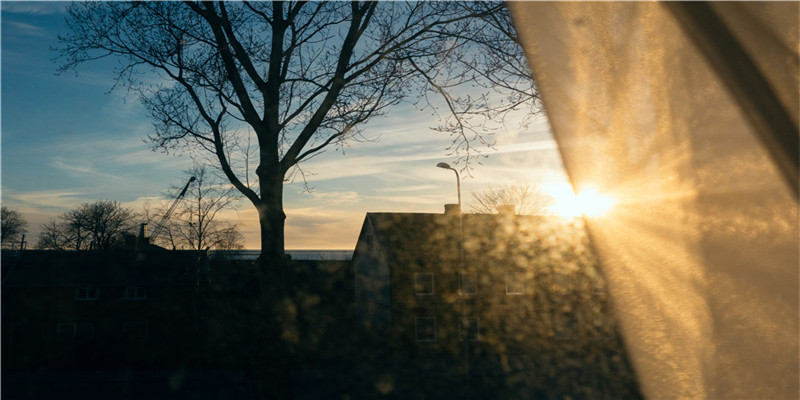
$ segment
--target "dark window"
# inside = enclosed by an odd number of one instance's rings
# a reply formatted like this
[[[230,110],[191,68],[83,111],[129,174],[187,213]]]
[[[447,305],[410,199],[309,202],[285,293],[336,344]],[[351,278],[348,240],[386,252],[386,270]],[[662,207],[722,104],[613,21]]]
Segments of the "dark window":
[[[57,338],[58,342],[63,343],[70,343],[74,340],[76,333],[76,325],[71,323],[63,323],[57,325]]]
[[[431,342],[436,341],[437,336],[436,333],[436,318],[430,317],[417,317],[415,321],[415,337],[417,342]]]
[[[479,319],[476,317],[463,317],[460,319],[459,334],[460,340],[466,340],[475,341],[479,339]]]
[[[568,314],[560,313],[556,315],[554,322],[555,338],[562,340],[571,340],[577,338],[577,319],[575,315],[571,313]]]
[[[573,287],[573,280],[571,274],[558,274],[558,273],[553,276],[553,283],[552,288],[554,293],[562,295],[567,295],[571,294]]]
[[[126,299],[131,300],[143,300],[147,299],[147,287],[126,287]]]
[[[434,295],[434,273],[415,273],[415,293],[418,295]]]
[[[82,287],[75,289],[75,300],[84,301],[91,301],[99,299],[99,289],[92,287]]]
[[[510,271],[506,273],[506,295],[517,295],[525,293],[525,285],[524,274],[519,272],[514,272]]]
[[[126,322],[124,325],[124,336],[126,340],[136,342],[143,342],[147,340],[149,335],[149,327],[147,322]]]
[[[459,293],[462,295],[477,295],[477,274],[473,273],[459,273]]]
[[[90,341],[94,339],[95,335],[95,325],[92,323],[77,323],[75,330],[75,339],[81,341]]]

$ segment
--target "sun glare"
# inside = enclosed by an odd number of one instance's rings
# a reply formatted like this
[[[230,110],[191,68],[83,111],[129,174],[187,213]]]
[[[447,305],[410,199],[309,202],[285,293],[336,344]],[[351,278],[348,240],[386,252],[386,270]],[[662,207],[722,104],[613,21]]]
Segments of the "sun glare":
[[[550,187],[545,189],[555,200],[555,204],[550,207],[550,211],[557,215],[564,217],[576,217],[581,216],[596,217],[601,216],[613,207],[615,202],[613,198],[602,194],[593,188],[586,188],[576,195],[568,184]]]

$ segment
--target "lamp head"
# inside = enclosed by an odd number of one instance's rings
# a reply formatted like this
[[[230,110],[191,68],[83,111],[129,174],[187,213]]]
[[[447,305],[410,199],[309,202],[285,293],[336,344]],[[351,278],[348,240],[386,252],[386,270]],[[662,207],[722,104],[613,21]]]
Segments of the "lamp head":
[[[437,167],[447,169],[452,169],[450,165],[444,162],[440,162],[436,164]]]

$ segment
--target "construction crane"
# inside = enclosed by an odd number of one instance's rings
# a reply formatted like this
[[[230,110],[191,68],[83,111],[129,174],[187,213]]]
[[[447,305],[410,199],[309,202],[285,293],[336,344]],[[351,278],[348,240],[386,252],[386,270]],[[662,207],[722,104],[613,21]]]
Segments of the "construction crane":
[[[180,201],[185,195],[189,187],[196,179],[193,175],[186,184],[183,189],[163,216],[158,225],[154,228],[150,237],[150,243],[152,243],[155,239],[161,232],[165,226],[167,221],[177,206]]]

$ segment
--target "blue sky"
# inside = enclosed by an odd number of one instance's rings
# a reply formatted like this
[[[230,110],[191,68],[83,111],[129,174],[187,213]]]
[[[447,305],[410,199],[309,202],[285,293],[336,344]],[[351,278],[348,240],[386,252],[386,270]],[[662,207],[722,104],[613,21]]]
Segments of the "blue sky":
[[[192,166],[190,155],[167,155],[153,151],[144,140],[153,127],[135,97],[126,98],[124,90],[110,91],[114,82],[109,61],[85,65],[76,73],[56,74],[55,52],[48,49],[57,43],[57,35],[66,29],[64,21],[66,3],[0,2],[2,13],[2,84],[1,88],[2,204],[20,211],[29,221],[28,241],[35,245],[41,223],[77,205],[101,199],[114,199],[139,212],[146,200],[156,206],[168,200],[161,196],[171,186],[182,186],[187,178],[182,171]],[[456,163],[446,149],[452,139],[430,129],[438,120],[408,104],[395,107],[386,117],[369,121],[363,134],[378,141],[352,144],[344,153],[330,150],[305,164],[312,192],[305,192],[302,180],[285,185],[284,202],[287,216],[286,243],[288,249],[353,249],[365,212],[443,212],[443,204],[457,202],[454,173],[434,167],[437,162]],[[492,185],[522,183],[562,185],[567,181],[547,123],[542,116],[524,130],[510,123],[507,132],[496,135],[496,150],[486,149],[487,158],[471,170],[472,177],[462,177],[462,197],[468,205],[471,193]],[[255,210],[244,200],[237,209],[226,212],[225,217],[238,221],[246,238],[246,248],[258,248],[258,228]]]

